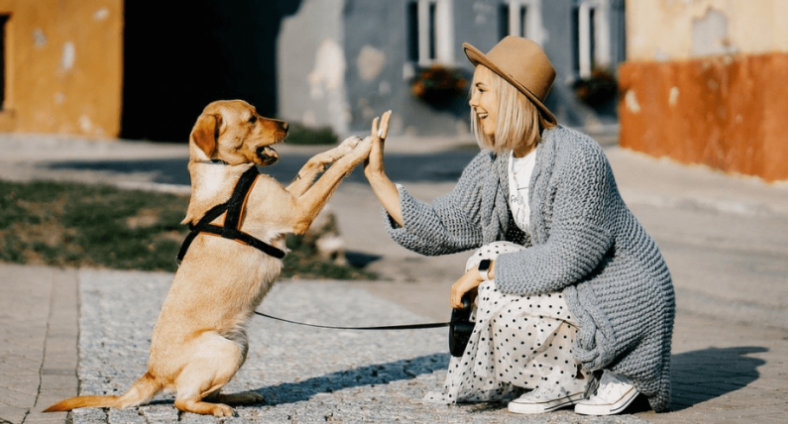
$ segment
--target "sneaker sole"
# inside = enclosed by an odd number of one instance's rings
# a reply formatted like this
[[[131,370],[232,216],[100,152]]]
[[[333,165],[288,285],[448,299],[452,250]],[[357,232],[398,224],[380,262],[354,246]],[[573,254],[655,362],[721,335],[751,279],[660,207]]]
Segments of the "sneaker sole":
[[[584,399],[584,393],[577,393],[548,402],[536,403],[517,403],[513,401],[508,403],[508,409],[510,412],[522,414],[534,414],[550,412],[559,409],[571,406]]]
[[[575,407],[575,412],[580,414],[589,415],[612,415],[617,414],[623,411],[632,403],[639,393],[633,386],[623,397],[616,402],[610,405],[597,405],[578,403]]]

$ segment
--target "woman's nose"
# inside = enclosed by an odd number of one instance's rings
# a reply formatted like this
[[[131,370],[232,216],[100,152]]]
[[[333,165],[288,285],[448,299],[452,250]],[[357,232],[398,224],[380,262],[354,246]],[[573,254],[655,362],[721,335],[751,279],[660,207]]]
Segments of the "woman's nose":
[[[474,106],[478,105],[478,100],[476,95],[474,93],[469,100],[469,105],[472,107],[476,107]]]

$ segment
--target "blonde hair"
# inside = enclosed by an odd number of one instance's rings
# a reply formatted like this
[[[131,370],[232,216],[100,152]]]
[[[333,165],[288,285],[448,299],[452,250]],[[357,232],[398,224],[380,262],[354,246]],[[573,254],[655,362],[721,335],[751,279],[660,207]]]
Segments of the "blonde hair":
[[[496,91],[498,100],[498,112],[495,133],[493,137],[487,136],[482,130],[481,121],[471,107],[471,130],[481,148],[491,150],[497,154],[507,150],[513,150],[523,142],[528,147],[534,147],[540,142],[542,129],[555,127],[555,125],[545,120],[533,102],[511,84],[490,69],[482,65],[477,65],[474,73],[481,73],[492,81],[492,89]],[[471,97],[477,89],[474,85],[471,89]]]

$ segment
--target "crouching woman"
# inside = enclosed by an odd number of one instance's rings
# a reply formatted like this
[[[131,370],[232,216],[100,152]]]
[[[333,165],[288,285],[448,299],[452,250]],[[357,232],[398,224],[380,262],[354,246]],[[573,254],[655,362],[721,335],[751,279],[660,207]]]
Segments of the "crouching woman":
[[[465,43],[465,53],[475,66],[470,102],[472,126],[482,150],[466,167],[453,191],[427,204],[412,197],[404,187],[393,184],[385,174],[382,140],[376,139],[364,172],[387,213],[386,225],[389,235],[405,248],[427,255],[440,255],[475,249],[463,274],[451,288],[451,307],[460,308],[463,295],[475,295],[474,312],[475,328],[462,356],[452,358],[442,393],[428,394],[432,400],[450,403],[510,399],[509,410],[516,413],[542,413],[569,406],[583,414],[604,415],[622,412],[639,393],[646,396],[654,409],[661,412],[668,407],[670,393],[669,364],[675,305],[671,277],[659,249],[622,200],[603,150],[592,138],[559,125],[543,103],[556,74],[544,52],[532,41],[508,36],[486,54]]]

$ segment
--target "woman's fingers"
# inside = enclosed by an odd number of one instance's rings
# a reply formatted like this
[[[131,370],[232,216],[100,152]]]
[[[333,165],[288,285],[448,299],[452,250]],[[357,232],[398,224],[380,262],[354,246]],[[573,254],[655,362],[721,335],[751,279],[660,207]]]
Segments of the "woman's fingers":
[[[379,118],[375,117],[372,122],[371,133],[373,137],[379,138],[379,133],[378,135],[379,129]]]
[[[367,159],[364,164],[365,166],[365,172],[374,174],[384,172],[383,155],[383,141],[388,132],[388,127],[391,111],[384,113],[382,118],[375,117],[372,122],[371,131],[371,136],[373,137],[373,141],[369,157]]]
[[[459,281],[452,286],[450,300],[450,304],[453,309],[459,309],[461,306],[461,302],[462,294],[458,292],[460,291],[458,287]]]
[[[389,126],[390,118],[392,113],[393,112],[389,110],[383,114],[381,120],[380,127],[377,133],[378,137],[384,140],[387,138]]]
[[[474,268],[464,274],[458,281],[453,284],[451,291],[450,301],[452,308],[457,309],[462,308],[462,298],[467,293],[475,291],[482,281],[478,276],[478,273]]]

